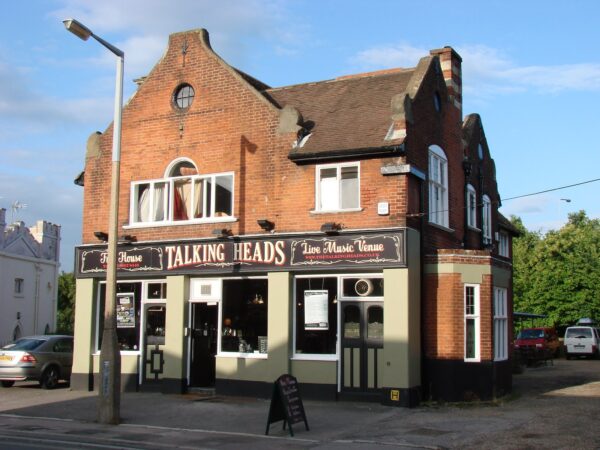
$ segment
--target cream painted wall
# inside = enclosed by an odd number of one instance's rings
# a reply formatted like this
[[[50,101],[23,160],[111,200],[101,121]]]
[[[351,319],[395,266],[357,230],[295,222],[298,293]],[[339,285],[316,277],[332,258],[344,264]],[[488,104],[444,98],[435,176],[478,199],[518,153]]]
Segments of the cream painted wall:
[[[74,337],[73,373],[86,374],[90,373],[92,369],[92,356],[95,340],[95,322],[94,303],[96,283],[91,279],[76,279],[76,286]]]
[[[165,363],[163,377],[165,378],[182,379],[187,377],[187,340],[184,336],[184,330],[187,325],[189,289],[189,285],[188,278],[184,276],[171,276],[167,278],[167,298],[164,355]]]
[[[293,360],[291,362],[291,374],[297,378],[299,382],[304,383],[327,384],[332,384],[337,385],[337,361]]]
[[[140,355],[136,354],[125,354],[121,353],[121,374],[138,374],[139,362]],[[93,369],[94,373],[99,374],[99,367],[100,355],[96,354],[92,356],[93,362]]]
[[[463,283],[482,284],[484,275],[491,275],[492,271],[490,265],[464,264],[445,263],[441,264],[430,264],[426,265],[424,270],[426,274],[448,274],[461,273],[461,279]]]

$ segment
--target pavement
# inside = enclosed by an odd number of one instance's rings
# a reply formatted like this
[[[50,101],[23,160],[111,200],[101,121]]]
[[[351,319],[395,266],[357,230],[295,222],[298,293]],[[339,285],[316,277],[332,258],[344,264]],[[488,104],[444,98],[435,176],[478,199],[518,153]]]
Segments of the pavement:
[[[389,407],[371,403],[349,402],[332,402],[303,400],[309,431],[302,423],[294,425],[294,438],[282,426],[282,422],[271,424],[269,434],[265,436],[270,400],[243,397],[207,396],[199,394],[169,395],[157,393],[122,393],[121,398],[121,424],[114,426],[96,423],[97,393],[73,391],[66,385],[51,391],[39,389],[37,383],[19,383],[11,388],[0,388],[0,448],[92,448],[155,449],[173,448],[190,449],[306,449],[335,450],[409,448],[437,449],[452,448],[495,448],[518,449],[539,448],[600,449],[600,434],[597,430],[597,419],[600,415],[600,360],[559,360],[550,365],[528,368],[521,374],[515,375],[513,393],[500,401],[451,404],[425,403],[414,409]]]

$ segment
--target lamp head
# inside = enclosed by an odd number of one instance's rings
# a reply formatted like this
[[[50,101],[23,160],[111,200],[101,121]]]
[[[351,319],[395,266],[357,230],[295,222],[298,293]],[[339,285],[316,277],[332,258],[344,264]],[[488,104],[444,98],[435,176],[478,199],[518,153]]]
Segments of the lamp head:
[[[268,231],[273,231],[275,226],[274,222],[270,221],[266,219],[259,219],[258,218],[257,223],[263,230]]]
[[[92,31],[78,21],[71,18],[72,19],[67,19],[63,21],[66,29],[81,39],[87,41],[92,34]]]
[[[332,222],[328,222],[321,225],[321,232],[323,232],[329,235],[333,235],[338,234],[341,229],[342,229],[342,225],[338,223]]]

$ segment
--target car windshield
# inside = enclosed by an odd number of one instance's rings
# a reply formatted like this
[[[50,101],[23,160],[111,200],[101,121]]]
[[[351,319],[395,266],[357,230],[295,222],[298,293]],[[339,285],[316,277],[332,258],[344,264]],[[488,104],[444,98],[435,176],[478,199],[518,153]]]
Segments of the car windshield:
[[[525,329],[520,331],[517,337],[517,339],[532,339],[543,338],[544,336],[544,332],[543,330],[533,329]]]
[[[574,328],[568,328],[565,337],[570,338],[579,338],[577,337],[591,338],[592,336],[592,330],[591,328],[581,327],[576,327]]]
[[[22,339],[18,339],[15,343],[7,345],[2,348],[5,350],[14,350],[16,351],[21,350],[25,350],[27,351],[35,349],[45,342],[45,340],[39,339],[31,339],[26,338]]]

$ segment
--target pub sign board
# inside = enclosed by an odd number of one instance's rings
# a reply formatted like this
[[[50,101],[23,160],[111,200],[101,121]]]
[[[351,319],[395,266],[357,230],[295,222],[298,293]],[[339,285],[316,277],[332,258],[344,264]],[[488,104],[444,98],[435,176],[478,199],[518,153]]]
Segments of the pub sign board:
[[[292,426],[299,423],[304,422],[306,430],[309,430],[308,423],[302,400],[300,395],[299,386],[296,378],[289,374],[283,374],[274,382],[265,435],[268,435],[271,423],[283,421],[283,429],[288,425],[290,434],[293,438],[294,434]]]
[[[406,267],[405,244],[405,231],[401,230],[393,233],[379,233],[345,234],[337,236],[307,236],[279,238],[269,237],[262,239],[230,238],[166,243],[127,245],[119,246],[117,250],[117,269],[120,274],[147,274],[162,276],[170,274],[201,273],[234,273],[289,270],[298,271],[320,269],[390,267]],[[104,277],[107,265],[107,247],[92,247],[84,246],[76,249],[77,273],[78,277]]]

